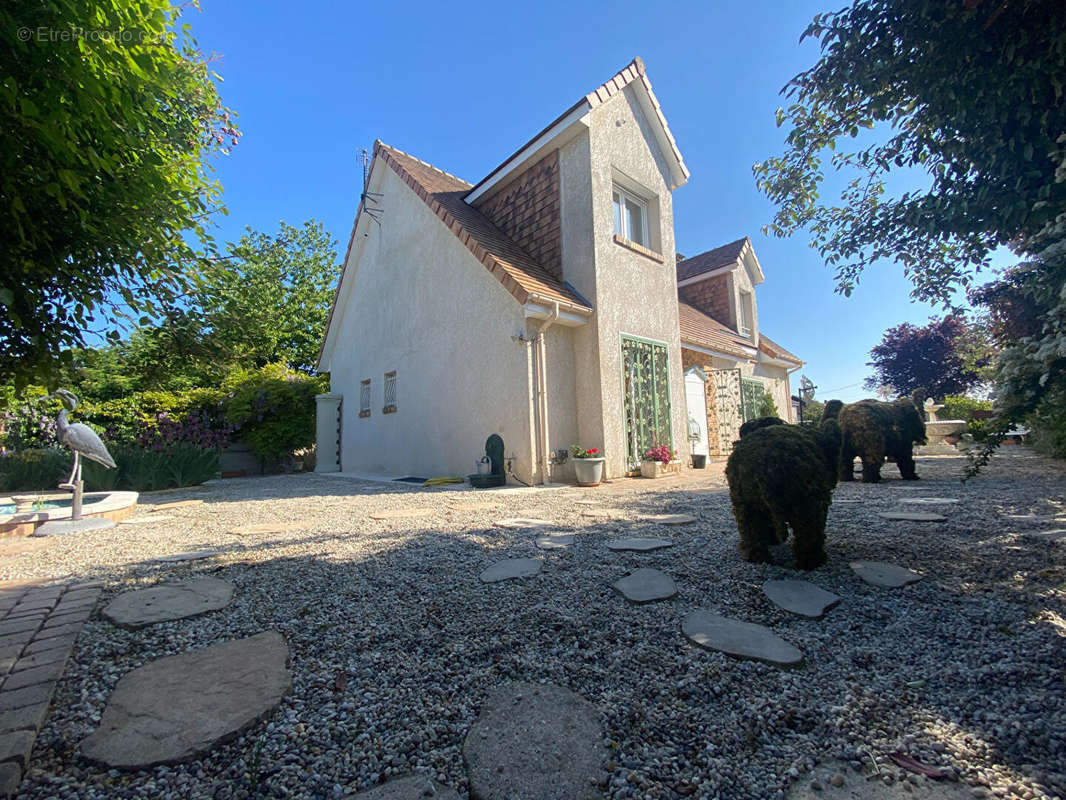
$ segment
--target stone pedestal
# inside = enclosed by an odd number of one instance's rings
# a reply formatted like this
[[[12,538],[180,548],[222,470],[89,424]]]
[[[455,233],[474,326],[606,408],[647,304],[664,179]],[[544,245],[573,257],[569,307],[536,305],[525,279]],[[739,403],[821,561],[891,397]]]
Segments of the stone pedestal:
[[[341,470],[340,448],[341,444],[341,413],[342,395],[334,394],[318,394],[316,398],[316,472],[337,472]]]

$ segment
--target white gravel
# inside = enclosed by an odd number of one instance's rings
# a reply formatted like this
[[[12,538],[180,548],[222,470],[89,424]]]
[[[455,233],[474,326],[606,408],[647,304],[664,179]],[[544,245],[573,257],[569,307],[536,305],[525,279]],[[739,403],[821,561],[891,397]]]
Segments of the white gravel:
[[[309,475],[243,479],[142,499],[159,503],[198,497],[204,504],[167,510],[168,519],[55,540],[0,559],[0,578],[103,579],[107,586],[100,607],[118,592],[170,579],[212,574],[236,584],[234,600],[225,611],[127,632],[96,616],[82,632],[21,788],[24,798],[125,798],[341,797],[397,774],[424,773],[468,796],[461,744],[490,688],[504,680],[547,681],[570,688],[595,704],[611,758],[604,766],[603,791],[611,798],[777,798],[840,759],[863,772],[873,771],[871,755],[892,781],[902,775],[886,758],[897,749],[929,765],[952,767],[961,781],[1002,797],[1066,797],[1066,542],[1028,533],[1066,525],[1064,464],[1008,449],[980,478],[961,486],[962,458],[920,459],[921,483],[903,483],[889,466],[881,485],[842,484],[829,520],[827,565],[811,573],[742,562],[720,464],[680,481],[630,480],[596,488],[504,494],[391,486]],[[107,772],[80,759],[78,742],[94,729],[109,694],[123,673],[154,659],[269,629],[281,630],[292,651],[293,689],[273,718],[197,762],[136,773]],[[788,671],[695,648],[681,633],[681,619],[698,607],[768,626],[804,652],[805,667]],[[797,577],[808,579],[844,598],[823,620],[803,619],[775,607],[759,589],[766,580]],[[660,569],[676,581],[679,595],[668,601],[633,607],[610,584],[639,566]],[[924,580],[897,591],[867,586],[847,566],[857,560],[886,561],[921,572]],[[877,512],[903,508],[902,498],[959,497],[942,524],[883,520]],[[486,586],[477,577],[489,564],[510,557],[542,557],[545,568],[535,577]],[[604,542],[622,536],[667,536],[677,546],[649,553],[611,552]],[[256,523],[307,521],[307,529],[233,535],[227,531]],[[696,524],[670,528],[635,520],[643,514],[694,514]],[[506,530],[492,524],[509,516],[552,520],[552,529]],[[574,533],[573,546],[539,551],[534,539],[549,532]],[[432,508],[432,517],[371,520],[372,511]],[[622,520],[581,516],[586,499],[626,513]],[[210,560],[166,563],[158,557],[200,549],[219,550]],[[448,504],[498,498],[497,510],[451,510]]]

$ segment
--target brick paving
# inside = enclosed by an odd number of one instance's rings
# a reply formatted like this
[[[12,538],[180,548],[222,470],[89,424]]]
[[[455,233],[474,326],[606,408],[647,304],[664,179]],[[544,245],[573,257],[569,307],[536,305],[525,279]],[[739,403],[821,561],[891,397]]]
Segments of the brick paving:
[[[0,583],[0,798],[12,797],[17,793],[37,735],[45,720],[56,684],[62,675],[81,627],[93,611],[102,588],[100,583],[79,583],[45,587],[43,580]]]

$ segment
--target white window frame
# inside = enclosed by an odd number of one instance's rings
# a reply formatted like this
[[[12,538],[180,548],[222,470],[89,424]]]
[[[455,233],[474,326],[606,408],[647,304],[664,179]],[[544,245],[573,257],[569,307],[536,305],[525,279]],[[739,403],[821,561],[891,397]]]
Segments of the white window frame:
[[[754,304],[753,293],[741,290],[739,294],[738,323],[738,332],[743,336],[752,340],[754,333]]]
[[[612,193],[612,213],[614,217],[615,203],[615,196],[619,197],[621,208],[617,217],[618,225],[622,228],[620,232],[616,227],[615,234],[627,240],[646,248],[651,249],[649,230],[649,216],[650,212],[648,200],[622,187],[618,183],[614,183]],[[641,211],[641,241],[634,239],[629,230],[624,206],[627,199],[637,205]]]
[[[371,394],[372,388],[371,379],[366,379],[361,381],[360,388],[360,408],[359,417],[361,418],[371,416]]]

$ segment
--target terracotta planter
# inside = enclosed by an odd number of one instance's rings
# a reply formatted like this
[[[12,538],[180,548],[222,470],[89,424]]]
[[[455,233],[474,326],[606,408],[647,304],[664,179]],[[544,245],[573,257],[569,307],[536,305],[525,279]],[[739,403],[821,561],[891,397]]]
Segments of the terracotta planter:
[[[603,469],[605,458],[600,457],[596,458],[577,458],[573,459],[578,486],[589,487],[599,485],[602,479]]]
[[[661,462],[652,460],[643,460],[641,463],[641,476],[647,478],[657,478],[672,474],[679,474],[680,470],[680,462],[674,461],[665,464]]]

